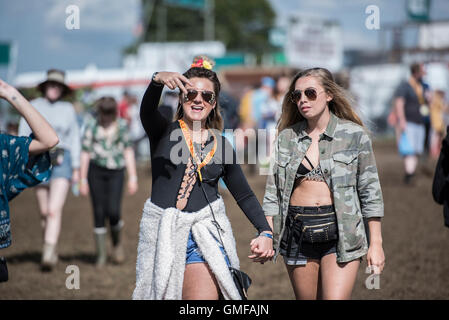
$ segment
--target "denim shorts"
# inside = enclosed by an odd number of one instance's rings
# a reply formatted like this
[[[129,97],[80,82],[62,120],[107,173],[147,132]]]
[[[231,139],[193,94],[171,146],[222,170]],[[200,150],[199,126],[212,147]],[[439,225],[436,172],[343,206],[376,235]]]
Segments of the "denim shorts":
[[[71,180],[72,176],[71,155],[69,150],[65,149],[64,151],[64,155],[62,163],[60,165],[54,166],[52,167],[52,171],[51,175],[50,180],[56,178],[65,178],[69,180]]]
[[[192,232],[190,231],[187,244],[186,257],[186,264],[201,263],[206,263],[206,262],[201,253],[196,242],[195,241]],[[229,260],[225,252],[223,246],[219,245],[220,249],[225,257],[225,261],[229,267],[231,265]]]
[[[298,239],[291,237],[290,251],[288,252],[289,243],[288,245],[289,233],[292,231],[289,225],[292,218],[297,212],[310,214],[317,213],[328,213],[335,212],[333,205],[328,206],[312,207],[289,206],[288,215],[286,221],[285,231],[281,240],[279,253],[284,257],[284,262],[288,265],[306,265],[309,258],[310,259],[321,260],[322,257],[331,254],[336,254],[338,239],[323,243],[307,243],[303,241],[300,246]]]

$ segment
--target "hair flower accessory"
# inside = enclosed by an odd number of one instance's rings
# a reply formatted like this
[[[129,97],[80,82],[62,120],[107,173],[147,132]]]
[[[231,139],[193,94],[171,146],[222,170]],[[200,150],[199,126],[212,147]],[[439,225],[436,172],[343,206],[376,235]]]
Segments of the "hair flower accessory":
[[[214,63],[207,57],[203,56],[196,56],[193,61],[193,62],[190,67],[193,68],[195,67],[209,69],[207,70],[212,70],[213,66]]]
[[[212,69],[212,65],[206,60],[204,61],[203,62],[203,67],[210,70]]]

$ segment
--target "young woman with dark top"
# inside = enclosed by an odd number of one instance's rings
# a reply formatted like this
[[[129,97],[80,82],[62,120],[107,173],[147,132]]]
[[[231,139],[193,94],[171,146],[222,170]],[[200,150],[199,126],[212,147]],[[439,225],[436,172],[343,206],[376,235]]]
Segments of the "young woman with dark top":
[[[236,160],[236,156],[230,144],[221,134],[223,124],[218,103],[220,91],[220,83],[208,60],[200,57],[195,60],[190,69],[182,75],[174,72],[163,72],[155,73],[142,101],[141,110],[141,120],[150,140],[152,171],[152,194],[145,204],[140,227],[134,299],[217,299],[221,297],[228,299],[241,299],[234,284],[228,267],[240,267],[231,227],[225,213],[224,203],[218,191],[218,182],[221,177],[242,210],[260,234],[251,243],[252,254],[248,257],[261,264],[273,257],[271,231],[260,205]],[[157,109],[164,84],[171,89],[180,88],[179,104],[174,123],[167,121]]]
[[[128,174],[128,193],[132,196],[138,189],[134,151],[128,133],[127,121],[118,117],[118,109],[116,99],[106,96],[99,99],[96,103],[96,109],[97,113],[95,117],[89,117],[86,121],[82,142],[80,173],[81,178],[80,193],[85,196],[90,193],[93,207],[95,227],[94,231],[97,254],[96,267],[102,267],[107,261],[106,246],[106,219],[109,220],[113,248],[112,259],[114,263],[122,263],[125,258],[125,253],[121,243],[121,230],[124,224],[121,218],[121,204],[125,172],[125,167]]]

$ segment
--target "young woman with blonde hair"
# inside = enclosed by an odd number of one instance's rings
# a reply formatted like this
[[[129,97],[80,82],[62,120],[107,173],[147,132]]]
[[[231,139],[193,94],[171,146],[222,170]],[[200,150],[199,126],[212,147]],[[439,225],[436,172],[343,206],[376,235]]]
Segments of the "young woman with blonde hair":
[[[293,79],[284,100],[282,114],[278,123],[278,136],[275,143],[273,172],[268,177],[263,206],[266,215],[275,235],[276,254],[282,254],[297,299],[350,299],[362,256],[367,255],[368,264],[377,274],[383,270],[385,260],[382,244],[380,219],[383,215],[383,199],[370,138],[360,119],[353,110],[345,92],[334,82],[332,74],[324,68],[313,68],[298,73]]]

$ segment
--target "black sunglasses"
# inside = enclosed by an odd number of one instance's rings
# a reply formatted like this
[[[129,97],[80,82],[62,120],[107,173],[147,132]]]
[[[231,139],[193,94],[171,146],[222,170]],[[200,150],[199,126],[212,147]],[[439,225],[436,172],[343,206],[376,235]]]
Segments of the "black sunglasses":
[[[215,100],[215,93],[210,91],[201,91],[201,93],[203,100],[209,104],[213,104],[213,103]],[[187,94],[184,94],[184,102],[193,101],[197,96],[199,92],[196,90],[188,90]]]
[[[305,97],[306,96],[310,101],[314,101],[316,100],[319,93],[313,88],[308,88],[304,90]],[[294,90],[291,94],[291,101],[296,104],[297,104],[299,100],[300,100],[302,95],[302,91],[300,90]]]

